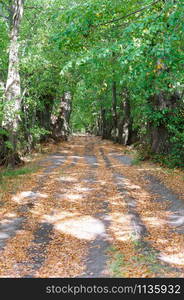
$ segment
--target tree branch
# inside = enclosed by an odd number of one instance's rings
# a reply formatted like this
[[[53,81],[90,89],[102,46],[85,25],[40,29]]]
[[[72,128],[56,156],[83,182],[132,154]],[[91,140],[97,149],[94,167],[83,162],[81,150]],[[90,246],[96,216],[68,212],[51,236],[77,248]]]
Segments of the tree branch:
[[[43,10],[44,8],[45,7],[37,6],[26,6],[23,8],[28,9],[37,9],[35,10],[39,9],[37,10]]]
[[[24,6],[25,9],[42,10],[46,9],[44,8],[46,7],[38,6]],[[54,11],[63,10],[61,11],[66,10],[68,9],[62,8],[53,8],[55,9],[48,7],[46,8],[49,10]]]
[[[94,27],[106,25],[116,22],[118,22],[120,20],[127,18],[144,10],[157,3],[163,0],[158,0],[156,1],[155,1],[144,7],[137,10],[126,15],[116,19],[113,19],[113,20],[102,23],[99,24]]]

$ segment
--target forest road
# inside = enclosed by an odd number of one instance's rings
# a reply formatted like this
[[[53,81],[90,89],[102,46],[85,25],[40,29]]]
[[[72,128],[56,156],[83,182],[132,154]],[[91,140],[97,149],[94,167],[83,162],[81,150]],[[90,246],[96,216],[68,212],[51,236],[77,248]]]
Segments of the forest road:
[[[92,136],[72,136],[67,143],[60,144],[58,151],[49,155],[41,161],[36,163],[42,167],[33,175],[36,180],[33,187],[30,182],[29,189],[22,190],[10,195],[7,203],[0,203],[6,208],[0,216],[0,277],[7,277],[29,278],[36,277],[48,278],[55,277],[65,278],[70,277],[152,277],[184,277],[184,201],[162,184],[143,167],[133,165],[131,155],[125,155],[123,146]]]

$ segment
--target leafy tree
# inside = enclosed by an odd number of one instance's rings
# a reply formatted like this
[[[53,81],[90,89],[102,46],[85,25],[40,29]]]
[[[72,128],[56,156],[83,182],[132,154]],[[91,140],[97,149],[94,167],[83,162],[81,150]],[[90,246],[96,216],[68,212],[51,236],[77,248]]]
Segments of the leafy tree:
[[[157,159],[166,161],[166,154],[171,165],[183,166],[184,151],[183,146],[183,60],[183,27],[184,1],[162,0],[127,1],[123,0],[110,1],[106,0],[77,0],[73,1],[63,0],[24,0],[24,15],[19,33],[19,56],[16,65],[20,67],[21,89],[19,84],[16,109],[13,117],[8,116],[10,96],[5,97],[0,107],[0,111],[2,144],[6,144],[12,153],[31,151],[36,144],[49,138],[57,140],[66,139],[70,131],[87,131],[124,144],[136,143],[142,149],[143,157],[153,156]],[[20,1],[0,1],[0,25],[2,29],[0,44],[1,58],[0,62],[1,74],[0,96],[3,97],[3,90],[8,72],[8,61],[7,50],[11,48],[11,36],[8,36],[10,17],[8,8],[11,3],[20,3]],[[70,95],[70,101],[66,103],[65,95]],[[12,130],[14,122],[16,130]],[[3,155],[7,158],[7,153]]]

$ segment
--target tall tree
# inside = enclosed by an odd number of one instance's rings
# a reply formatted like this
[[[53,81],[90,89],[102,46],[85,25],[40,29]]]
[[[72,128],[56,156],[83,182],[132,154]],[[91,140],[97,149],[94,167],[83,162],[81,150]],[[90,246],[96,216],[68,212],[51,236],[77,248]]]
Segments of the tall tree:
[[[21,106],[21,88],[20,84],[19,63],[19,40],[18,42],[20,25],[22,19],[23,13],[24,0],[9,0],[9,11],[10,33],[9,58],[8,74],[7,79],[5,91],[4,104],[4,114],[2,126],[8,131],[9,140],[6,147],[8,152],[6,156],[7,164],[14,166],[16,164],[20,162],[19,157],[17,153],[17,147],[19,126]]]

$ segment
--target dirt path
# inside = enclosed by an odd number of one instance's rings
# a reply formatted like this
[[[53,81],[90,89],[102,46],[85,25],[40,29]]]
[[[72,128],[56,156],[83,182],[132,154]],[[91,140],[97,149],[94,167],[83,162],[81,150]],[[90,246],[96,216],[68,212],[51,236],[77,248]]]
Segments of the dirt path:
[[[9,192],[8,197],[1,202],[0,213],[0,277],[116,277],[184,277],[184,201],[162,184],[158,179],[142,168],[132,165],[131,157],[123,154],[122,147],[95,137],[83,136],[85,137],[72,137],[68,143],[62,144],[58,147],[59,150],[36,163],[43,167],[33,175],[34,183],[27,181],[25,188],[13,194]]]

